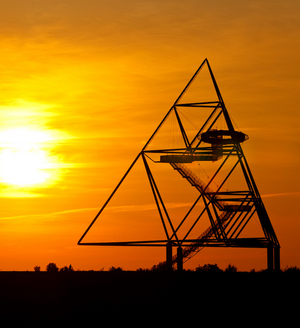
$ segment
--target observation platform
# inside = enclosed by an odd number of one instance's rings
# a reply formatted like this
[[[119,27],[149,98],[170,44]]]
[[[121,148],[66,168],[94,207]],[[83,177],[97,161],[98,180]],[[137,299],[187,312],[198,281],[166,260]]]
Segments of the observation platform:
[[[206,143],[209,143],[213,145],[221,145],[236,144],[241,143],[249,139],[248,135],[238,131],[220,130],[210,130],[199,135],[197,138]]]
[[[195,161],[216,161],[222,157],[223,155],[221,151],[220,154],[194,155],[195,154],[175,155],[164,155],[160,156],[160,162],[165,163],[191,163]]]

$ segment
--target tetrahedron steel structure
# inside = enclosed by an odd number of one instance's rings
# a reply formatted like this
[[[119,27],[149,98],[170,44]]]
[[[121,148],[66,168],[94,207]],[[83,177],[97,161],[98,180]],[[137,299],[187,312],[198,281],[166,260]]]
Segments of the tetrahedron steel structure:
[[[166,261],[159,264],[160,269],[172,269],[176,267],[180,270],[185,262],[205,247],[224,247],[263,248],[267,249],[267,259],[268,269],[280,269],[280,246],[274,230],[243,152],[241,144],[248,139],[247,135],[235,129],[224,102],[207,58],[205,59],[145,145],[78,242],[79,245],[107,246],[159,246],[166,247]],[[85,237],[135,165],[142,160],[148,178],[165,235],[165,239],[153,240],[106,242],[83,242]],[[154,174],[151,165],[164,165],[178,173],[179,177],[185,178],[187,185],[195,190],[197,195],[184,215],[175,223],[162,196]],[[166,136],[162,129],[171,119],[173,123],[173,127],[176,131],[176,147],[163,141]],[[262,232],[258,235],[251,235],[252,229],[245,237],[243,233],[253,220]],[[200,229],[200,223],[205,217],[208,223],[208,227]],[[209,172],[204,180],[198,172],[199,167],[205,172]],[[205,83],[197,83],[202,81],[201,73],[206,70]],[[177,253],[172,257],[172,247],[177,247]],[[182,234],[183,225],[185,229]]]

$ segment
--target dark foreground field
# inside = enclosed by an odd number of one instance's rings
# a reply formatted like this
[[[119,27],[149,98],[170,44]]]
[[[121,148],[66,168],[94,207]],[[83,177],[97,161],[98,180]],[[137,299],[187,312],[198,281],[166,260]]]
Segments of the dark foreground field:
[[[189,321],[197,325],[210,324],[214,327],[217,323],[246,325],[244,324],[266,325],[283,319],[286,326],[290,320],[298,320],[300,281],[300,275],[281,273],[274,274],[262,273],[223,273],[219,274],[190,272],[124,272],[64,272],[53,273],[45,272],[0,272],[0,311],[2,327],[8,327],[17,324],[28,324],[41,327],[59,325],[102,326],[106,325],[113,326],[130,323],[141,326],[160,325],[167,325],[183,323],[190,326]]]

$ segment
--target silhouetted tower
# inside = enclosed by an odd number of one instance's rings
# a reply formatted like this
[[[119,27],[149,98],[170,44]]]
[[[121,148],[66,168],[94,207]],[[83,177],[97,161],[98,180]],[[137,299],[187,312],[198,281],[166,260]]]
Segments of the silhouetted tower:
[[[172,269],[176,267],[181,270],[185,262],[205,247],[220,247],[263,248],[267,249],[267,265],[270,270],[280,270],[280,246],[266,210],[240,144],[248,139],[247,135],[235,129],[227,110],[208,61],[205,59],[136,158],[99,212],[78,242],[79,245],[113,246],[161,246],[166,247],[166,260],[158,265],[160,269]],[[84,238],[136,163],[142,159],[166,237],[162,240],[156,240],[117,242],[82,242]],[[157,184],[149,162],[159,165],[167,165],[177,171],[198,194],[187,212],[175,225],[174,220],[170,215]],[[179,147],[166,146],[162,129],[171,120],[175,124]],[[259,223],[261,235],[257,236],[243,236],[244,229],[254,220]],[[208,79],[199,86],[196,81],[201,79],[200,73],[205,67]],[[197,171],[200,167],[210,172],[205,181]],[[200,222],[205,221],[205,217],[210,226],[206,229],[202,229]],[[176,246],[177,252],[173,257],[172,250]],[[199,95],[203,91],[203,96]],[[251,228],[248,233],[252,233]]]

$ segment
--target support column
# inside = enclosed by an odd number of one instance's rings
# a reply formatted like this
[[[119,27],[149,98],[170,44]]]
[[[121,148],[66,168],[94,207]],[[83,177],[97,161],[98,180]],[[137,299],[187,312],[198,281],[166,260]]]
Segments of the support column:
[[[273,247],[271,244],[269,247],[268,245],[267,252],[267,268],[270,272],[271,271],[274,269],[273,262],[274,264],[273,257]]]
[[[166,255],[167,269],[168,271],[172,271],[172,243],[173,242],[169,241],[166,246]]]
[[[182,248],[180,245],[177,249],[177,269],[178,271],[182,271],[183,269],[183,263]]]
[[[280,247],[275,247],[274,250],[274,267],[276,271],[280,271]]]

